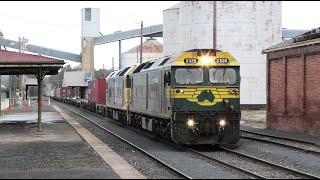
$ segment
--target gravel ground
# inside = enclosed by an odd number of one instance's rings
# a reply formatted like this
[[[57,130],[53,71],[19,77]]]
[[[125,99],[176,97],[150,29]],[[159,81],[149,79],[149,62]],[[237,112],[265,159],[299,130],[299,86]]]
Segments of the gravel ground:
[[[249,159],[238,156],[222,151],[217,151],[213,152],[202,152],[207,155],[214,158],[241,168],[254,173],[258,175],[263,176],[269,179],[275,179],[273,178],[280,179],[292,179],[296,178],[295,176],[291,175],[290,174],[264,164],[264,163],[257,162],[254,160]]]
[[[270,143],[264,143],[253,141],[241,139],[239,143],[239,147],[237,151],[262,159],[278,164],[297,170],[318,176],[320,177],[320,171],[319,173],[320,165],[320,157],[314,155],[303,153],[285,148],[268,144]]]
[[[136,169],[139,171],[149,179],[184,179],[180,175],[165,167],[160,163],[154,160],[139,150],[124,142],[113,135],[105,131],[88,121],[76,115],[65,109],[64,110],[80,124],[88,130],[94,135],[107,145],[114,151],[118,154],[126,161]]]
[[[242,110],[241,113],[241,119],[240,124],[244,126],[255,127],[253,128],[258,128],[263,129],[261,128],[266,128],[266,110]]]
[[[320,147],[316,145],[312,144],[305,143],[292,141],[288,140],[273,138],[260,135],[254,134],[243,132],[241,132],[241,135],[244,135],[246,137],[251,137],[259,139],[267,140],[268,141],[273,141],[269,143],[273,144],[272,143],[272,142],[276,142],[282,144],[294,147],[298,147],[299,148],[304,149],[304,151],[308,151],[306,150],[318,152],[319,155],[320,153]]]

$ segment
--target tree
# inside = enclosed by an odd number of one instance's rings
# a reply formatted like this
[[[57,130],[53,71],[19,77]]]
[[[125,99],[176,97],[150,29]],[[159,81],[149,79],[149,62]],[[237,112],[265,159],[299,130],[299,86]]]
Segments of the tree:
[[[98,69],[100,70],[95,70],[95,78],[98,79],[104,79],[113,71],[110,69]]]

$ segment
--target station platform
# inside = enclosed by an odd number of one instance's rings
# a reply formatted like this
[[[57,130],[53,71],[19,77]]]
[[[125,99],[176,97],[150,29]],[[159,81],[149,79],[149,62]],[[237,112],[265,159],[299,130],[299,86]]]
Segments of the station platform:
[[[49,105],[47,100],[43,100],[44,104],[42,111],[42,131],[38,132],[37,125],[38,115],[37,108],[38,110],[36,99],[30,102],[30,107],[26,108],[28,102],[24,102],[19,106],[12,106],[12,113],[7,110],[1,112],[0,121],[0,179],[81,179],[141,179],[146,177],[142,175],[123,160],[119,159],[118,155],[105,145],[92,135],[60,109],[55,106]],[[126,168],[127,166],[132,169]]]

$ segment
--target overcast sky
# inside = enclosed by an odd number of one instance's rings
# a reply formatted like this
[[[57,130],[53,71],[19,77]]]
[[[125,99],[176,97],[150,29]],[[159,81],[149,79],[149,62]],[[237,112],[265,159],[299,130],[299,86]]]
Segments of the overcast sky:
[[[80,54],[81,50],[81,9],[89,7],[94,8],[100,8],[100,32],[104,34],[109,34],[119,30],[125,31],[132,29],[140,28],[140,22],[143,21],[144,27],[163,23],[163,10],[168,8],[180,2],[178,1],[135,1],[131,2],[127,1],[82,1],[78,2],[70,1],[42,1],[37,2],[29,1],[0,1],[0,29],[3,33],[5,38],[17,41],[19,37],[25,37],[29,38],[29,44]],[[290,29],[310,29],[320,27],[319,21],[317,17],[317,11],[320,7],[320,2],[312,1],[284,1],[282,4],[282,27]],[[104,63],[106,68],[111,68],[111,61],[112,57],[118,58],[118,42],[95,46],[95,69],[101,69]],[[122,52],[124,52],[140,43],[140,38],[122,41]],[[66,61],[74,66],[78,64]],[[157,39],[162,43],[162,38]]]

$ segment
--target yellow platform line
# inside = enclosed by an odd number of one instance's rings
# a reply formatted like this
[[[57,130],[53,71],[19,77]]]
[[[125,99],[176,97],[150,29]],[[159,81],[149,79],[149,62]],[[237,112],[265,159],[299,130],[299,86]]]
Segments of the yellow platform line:
[[[116,153],[105,144],[86,129],[78,123],[61,109],[55,105],[52,106],[61,114],[61,115],[80,135],[104,160],[122,179],[147,179],[147,178],[134,168]]]

